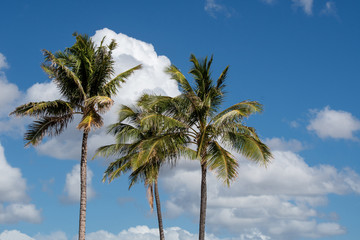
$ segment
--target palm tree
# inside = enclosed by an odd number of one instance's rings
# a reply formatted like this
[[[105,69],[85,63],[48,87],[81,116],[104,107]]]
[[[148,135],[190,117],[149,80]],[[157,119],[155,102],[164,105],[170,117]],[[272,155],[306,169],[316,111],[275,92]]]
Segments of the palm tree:
[[[111,181],[125,173],[131,172],[129,178],[130,182],[129,189],[139,181],[143,181],[147,189],[147,194],[150,207],[153,211],[154,194],[156,205],[160,240],[165,240],[161,211],[160,200],[158,189],[158,177],[161,166],[167,162],[173,163],[181,155],[189,156],[194,155],[193,151],[184,147],[184,144],[189,140],[178,129],[174,128],[165,132],[165,123],[155,125],[155,124],[145,126],[141,123],[149,116],[156,113],[141,106],[141,100],[137,106],[130,107],[128,106],[122,106],[119,112],[119,117],[118,122],[108,127],[110,132],[116,137],[116,143],[100,147],[97,151],[95,156],[100,155],[105,157],[116,156],[120,157],[111,163],[105,172],[103,181],[107,180]]]
[[[80,35],[75,32],[76,41],[74,45],[62,52],[60,51],[54,54],[47,50],[43,50],[45,60],[42,66],[43,69],[57,86],[62,96],[59,100],[39,102],[32,102],[19,106],[10,114],[18,116],[29,116],[38,118],[29,126],[24,138],[26,141],[26,145],[38,145],[45,136],[53,136],[58,135],[64,131],[67,126],[73,119],[75,114],[79,114],[81,118],[77,128],[83,132],[81,154],[81,189],[80,206],[79,229],[79,240],[85,240],[86,210],[86,186],[87,154],[87,141],[89,133],[92,128],[99,128],[103,125],[102,114],[108,110],[113,103],[112,96],[116,94],[117,90],[124,81],[136,70],[141,68],[141,64],[112,78],[114,74],[112,51],[118,46],[113,39],[108,46],[103,46],[104,38],[99,46],[96,46],[94,42],[86,35]]]
[[[174,66],[170,66],[167,71],[173,79],[177,81],[182,92],[179,96],[173,98],[165,96],[148,96],[147,101],[148,107],[156,107],[166,109],[165,114],[149,117],[146,121],[159,123],[165,119],[182,128],[182,131],[192,140],[187,143],[196,145],[196,154],[201,166],[201,191],[200,210],[199,239],[204,240],[205,236],[205,227],[207,196],[207,187],[206,178],[208,169],[216,172],[219,178],[223,180],[228,186],[237,176],[239,167],[238,162],[230,152],[229,150],[235,151],[252,160],[259,163],[267,164],[272,156],[270,150],[259,138],[254,128],[245,126],[243,120],[252,114],[262,111],[262,105],[255,101],[242,101],[222,111],[219,111],[224,99],[224,93],[225,81],[229,67],[227,65],[215,83],[211,76],[211,66],[213,58],[203,60],[199,62],[195,56],[191,55],[190,60],[193,64],[189,72],[194,77],[194,83],[192,86],[179,69]]]

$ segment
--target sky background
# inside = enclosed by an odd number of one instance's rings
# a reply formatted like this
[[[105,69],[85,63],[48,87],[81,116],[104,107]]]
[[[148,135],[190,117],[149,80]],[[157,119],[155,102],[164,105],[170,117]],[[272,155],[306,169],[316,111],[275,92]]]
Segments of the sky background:
[[[266,169],[237,156],[240,163],[239,176],[229,189],[209,173],[208,190],[207,240],[304,240],[310,239],[357,240],[360,235],[359,215],[360,211],[360,114],[359,110],[360,68],[360,2],[355,0],[251,0],[233,1],[227,0],[139,1],[87,0],[67,1],[20,0],[0,2],[0,240],[75,240],[78,231],[79,197],[79,167],[81,134],[76,128],[76,119],[61,136],[46,140],[37,147],[24,148],[23,134],[31,119],[9,118],[8,114],[17,106],[26,102],[57,99],[60,94],[39,66],[43,61],[42,48],[55,52],[70,47],[74,42],[73,32],[89,34],[98,44],[105,35],[107,41],[114,39],[120,44],[114,53],[115,69],[119,73],[141,63],[145,67],[132,76],[115,97],[115,104],[105,118],[105,126],[115,122],[119,104],[131,104],[144,90],[172,96],[179,94],[177,86],[162,70],[173,63],[185,73],[190,69],[189,55],[193,52],[199,59],[214,54],[213,77],[217,77],[226,66],[230,65],[227,83],[227,97],[223,108],[244,100],[255,100],[264,104],[264,112],[250,117],[245,124],[256,128],[262,139],[271,147],[275,159]],[[129,192],[127,176],[117,179],[110,184],[100,182],[109,160],[96,159],[89,162],[87,224],[88,240],[158,239],[156,214],[150,212],[143,183],[136,185]],[[159,182],[167,240],[188,240],[197,238],[200,182],[199,163],[183,160],[174,168],[163,168]],[[96,148],[113,142],[105,127],[92,133],[89,140],[89,160]]]

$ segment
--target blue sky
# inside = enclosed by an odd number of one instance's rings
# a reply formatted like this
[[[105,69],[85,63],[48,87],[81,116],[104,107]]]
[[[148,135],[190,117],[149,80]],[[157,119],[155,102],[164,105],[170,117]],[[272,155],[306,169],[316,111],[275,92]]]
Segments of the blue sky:
[[[260,136],[272,149],[274,156],[272,163],[265,169],[253,164],[238,156],[241,165],[238,178],[228,189],[209,173],[207,229],[208,240],[270,240],[315,239],[356,240],[360,234],[358,215],[360,211],[360,134],[359,90],[360,70],[360,1],[320,0],[258,0],[236,1],[223,0],[173,1],[66,1],[59,2],[21,0],[2,2],[0,11],[0,240],[74,240],[78,229],[78,169],[81,135],[72,124],[62,136],[46,140],[37,147],[24,148],[23,134],[31,119],[8,118],[8,113],[24,102],[55,99],[60,95],[40,68],[43,58],[41,49],[53,51],[63,50],[74,43],[73,32],[90,34],[97,43],[105,35],[108,41],[113,38],[120,44],[114,53],[116,71],[121,72],[139,63],[144,64],[144,69],[135,74],[119,92],[112,109],[105,117],[105,125],[115,122],[119,103],[131,104],[141,92],[149,90],[173,96],[179,93],[176,85],[162,72],[171,62],[186,73],[191,65],[188,60],[191,52],[200,58],[214,54],[213,77],[217,76],[226,66],[230,64],[225,107],[243,100],[256,100],[264,104],[264,113],[249,117],[247,124],[256,128]],[[89,163],[89,195],[87,218],[88,240],[157,239],[157,223],[155,214],[151,213],[146,200],[144,187],[141,183],[128,192],[128,179],[124,176],[110,184],[100,182],[108,160],[98,159]],[[160,188],[167,240],[196,240],[200,181],[198,162],[181,161],[175,169],[162,169]],[[112,142],[112,138],[106,135],[104,128],[94,132],[89,139],[90,159],[96,147]]]

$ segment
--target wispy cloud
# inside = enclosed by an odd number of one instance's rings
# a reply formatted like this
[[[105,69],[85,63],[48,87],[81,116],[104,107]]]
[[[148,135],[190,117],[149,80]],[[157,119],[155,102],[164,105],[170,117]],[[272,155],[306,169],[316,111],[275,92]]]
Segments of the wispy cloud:
[[[292,0],[293,4],[293,6],[297,8],[298,7],[299,7],[303,8],[304,12],[308,15],[312,15],[313,4],[313,0]]]
[[[205,6],[204,8],[207,13],[211,16],[215,18],[217,14],[223,14],[227,17],[231,17],[232,15],[228,8],[225,5],[217,3],[216,0],[206,0]]]
[[[337,16],[337,11],[336,7],[335,2],[331,1],[327,1],[329,2],[326,2],[325,7],[322,9],[320,14],[324,15],[333,16],[337,17],[338,15]]]
[[[0,70],[4,68],[7,68],[8,66],[8,64],[5,57],[1,52],[0,54]]]
[[[263,2],[267,4],[272,4],[276,2],[276,0],[260,0]]]

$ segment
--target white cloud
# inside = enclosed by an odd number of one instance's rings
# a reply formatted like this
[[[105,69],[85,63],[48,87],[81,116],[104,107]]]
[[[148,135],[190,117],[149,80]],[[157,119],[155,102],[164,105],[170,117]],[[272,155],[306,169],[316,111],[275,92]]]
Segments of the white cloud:
[[[354,135],[354,133],[360,130],[360,121],[351,114],[351,113],[339,110],[333,110],[328,106],[322,110],[318,111],[319,110],[314,110],[314,118],[310,120],[310,124],[306,127],[309,131],[313,131],[321,138],[326,139],[324,138],[347,139],[354,140],[358,139]]]
[[[87,234],[86,239],[91,240],[158,240],[159,236],[158,229],[156,228],[150,228],[147,226],[135,226],[137,227],[132,227],[117,234],[111,233],[107,231],[103,230],[92,232]],[[68,240],[65,233],[61,231],[56,232],[46,235],[40,233],[32,237],[22,233],[17,230],[6,230],[0,234],[0,239],[3,240]],[[271,238],[262,234],[258,229],[252,229],[249,233],[242,234],[237,237],[233,238],[219,238],[212,234],[206,234],[205,240],[270,240]],[[164,230],[166,240],[192,240],[198,238],[196,234],[191,233],[185,230],[178,227],[171,227]],[[77,236],[73,236],[73,240],[77,239]]]
[[[40,211],[36,209],[35,205],[31,204],[30,204],[13,203],[5,207],[4,206],[0,204],[0,223],[3,224],[13,224],[22,221],[33,223],[40,223],[42,220],[41,216]]]
[[[22,176],[21,172],[19,168],[14,168],[9,165],[6,159],[3,146],[0,143],[0,202],[25,202],[29,199],[26,193],[26,180]]]
[[[29,88],[26,92],[26,96],[23,103],[22,104],[29,102],[50,101],[62,98],[57,87],[54,82],[46,82],[44,83],[36,83]]]
[[[0,235],[0,239],[3,240],[35,240],[35,239],[28,236],[29,235],[24,234],[17,230],[4,230]]]
[[[266,169],[248,161],[240,160],[239,178],[228,189],[212,174],[208,174],[208,206],[207,219],[208,229],[213,232],[222,231],[229,231],[235,234],[242,234],[256,228],[265,236],[270,236],[274,239],[293,239],[301,237],[323,237],[333,235],[344,234],[346,230],[333,219],[329,219],[317,210],[317,206],[327,205],[327,194],[337,194],[360,193],[360,176],[349,169],[338,170],[328,165],[322,165],[311,167],[298,155],[289,151],[273,151],[274,159]],[[173,217],[186,213],[197,220],[199,212],[200,172],[199,162],[189,161],[181,163],[174,169],[167,169],[161,173],[160,183],[169,195],[171,199],[165,203],[167,214]],[[332,231],[325,230],[331,227]]]
[[[41,222],[41,215],[39,210],[32,204],[28,204],[30,199],[26,192],[27,188],[26,181],[22,176],[21,172],[19,168],[15,168],[9,165],[5,157],[4,150],[3,146],[0,143],[0,224],[7,223],[16,223],[20,221],[24,221],[32,223],[37,223]]]
[[[80,201],[80,164],[76,164],[73,168],[71,172],[67,173],[66,178],[66,180],[64,190],[65,195],[61,196],[61,201],[65,203],[76,203]],[[89,200],[95,196],[95,192],[92,186],[91,182],[92,182],[93,173],[88,166],[87,171],[87,199]]]
[[[217,13],[221,13],[225,15],[227,17],[231,17],[231,14],[227,7],[225,5],[217,3],[217,0],[206,0],[205,6],[204,8],[207,13],[211,16],[215,18]]]
[[[308,15],[312,15],[313,1],[314,0],[292,0],[293,4],[293,6],[298,7],[299,7],[303,8],[304,12]]]
[[[4,117],[8,117],[7,116],[12,109],[16,101],[20,96],[21,94],[16,85],[8,82],[4,74],[2,76],[0,71],[0,118]]]
[[[326,15],[333,16],[337,16],[337,11],[336,7],[335,2],[331,1],[327,1],[329,2],[326,2],[325,7],[321,10],[321,14]]]
[[[273,152],[274,150],[287,151],[298,152],[304,149],[305,147],[301,142],[295,139],[291,139],[287,141],[283,138],[277,138],[276,137],[269,139],[270,138],[266,138],[264,141],[270,148]]]
[[[68,239],[65,233],[61,231],[56,231],[58,232],[54,232],[48,235],[38,234],[34,236],[34,240],[66,240]]]

